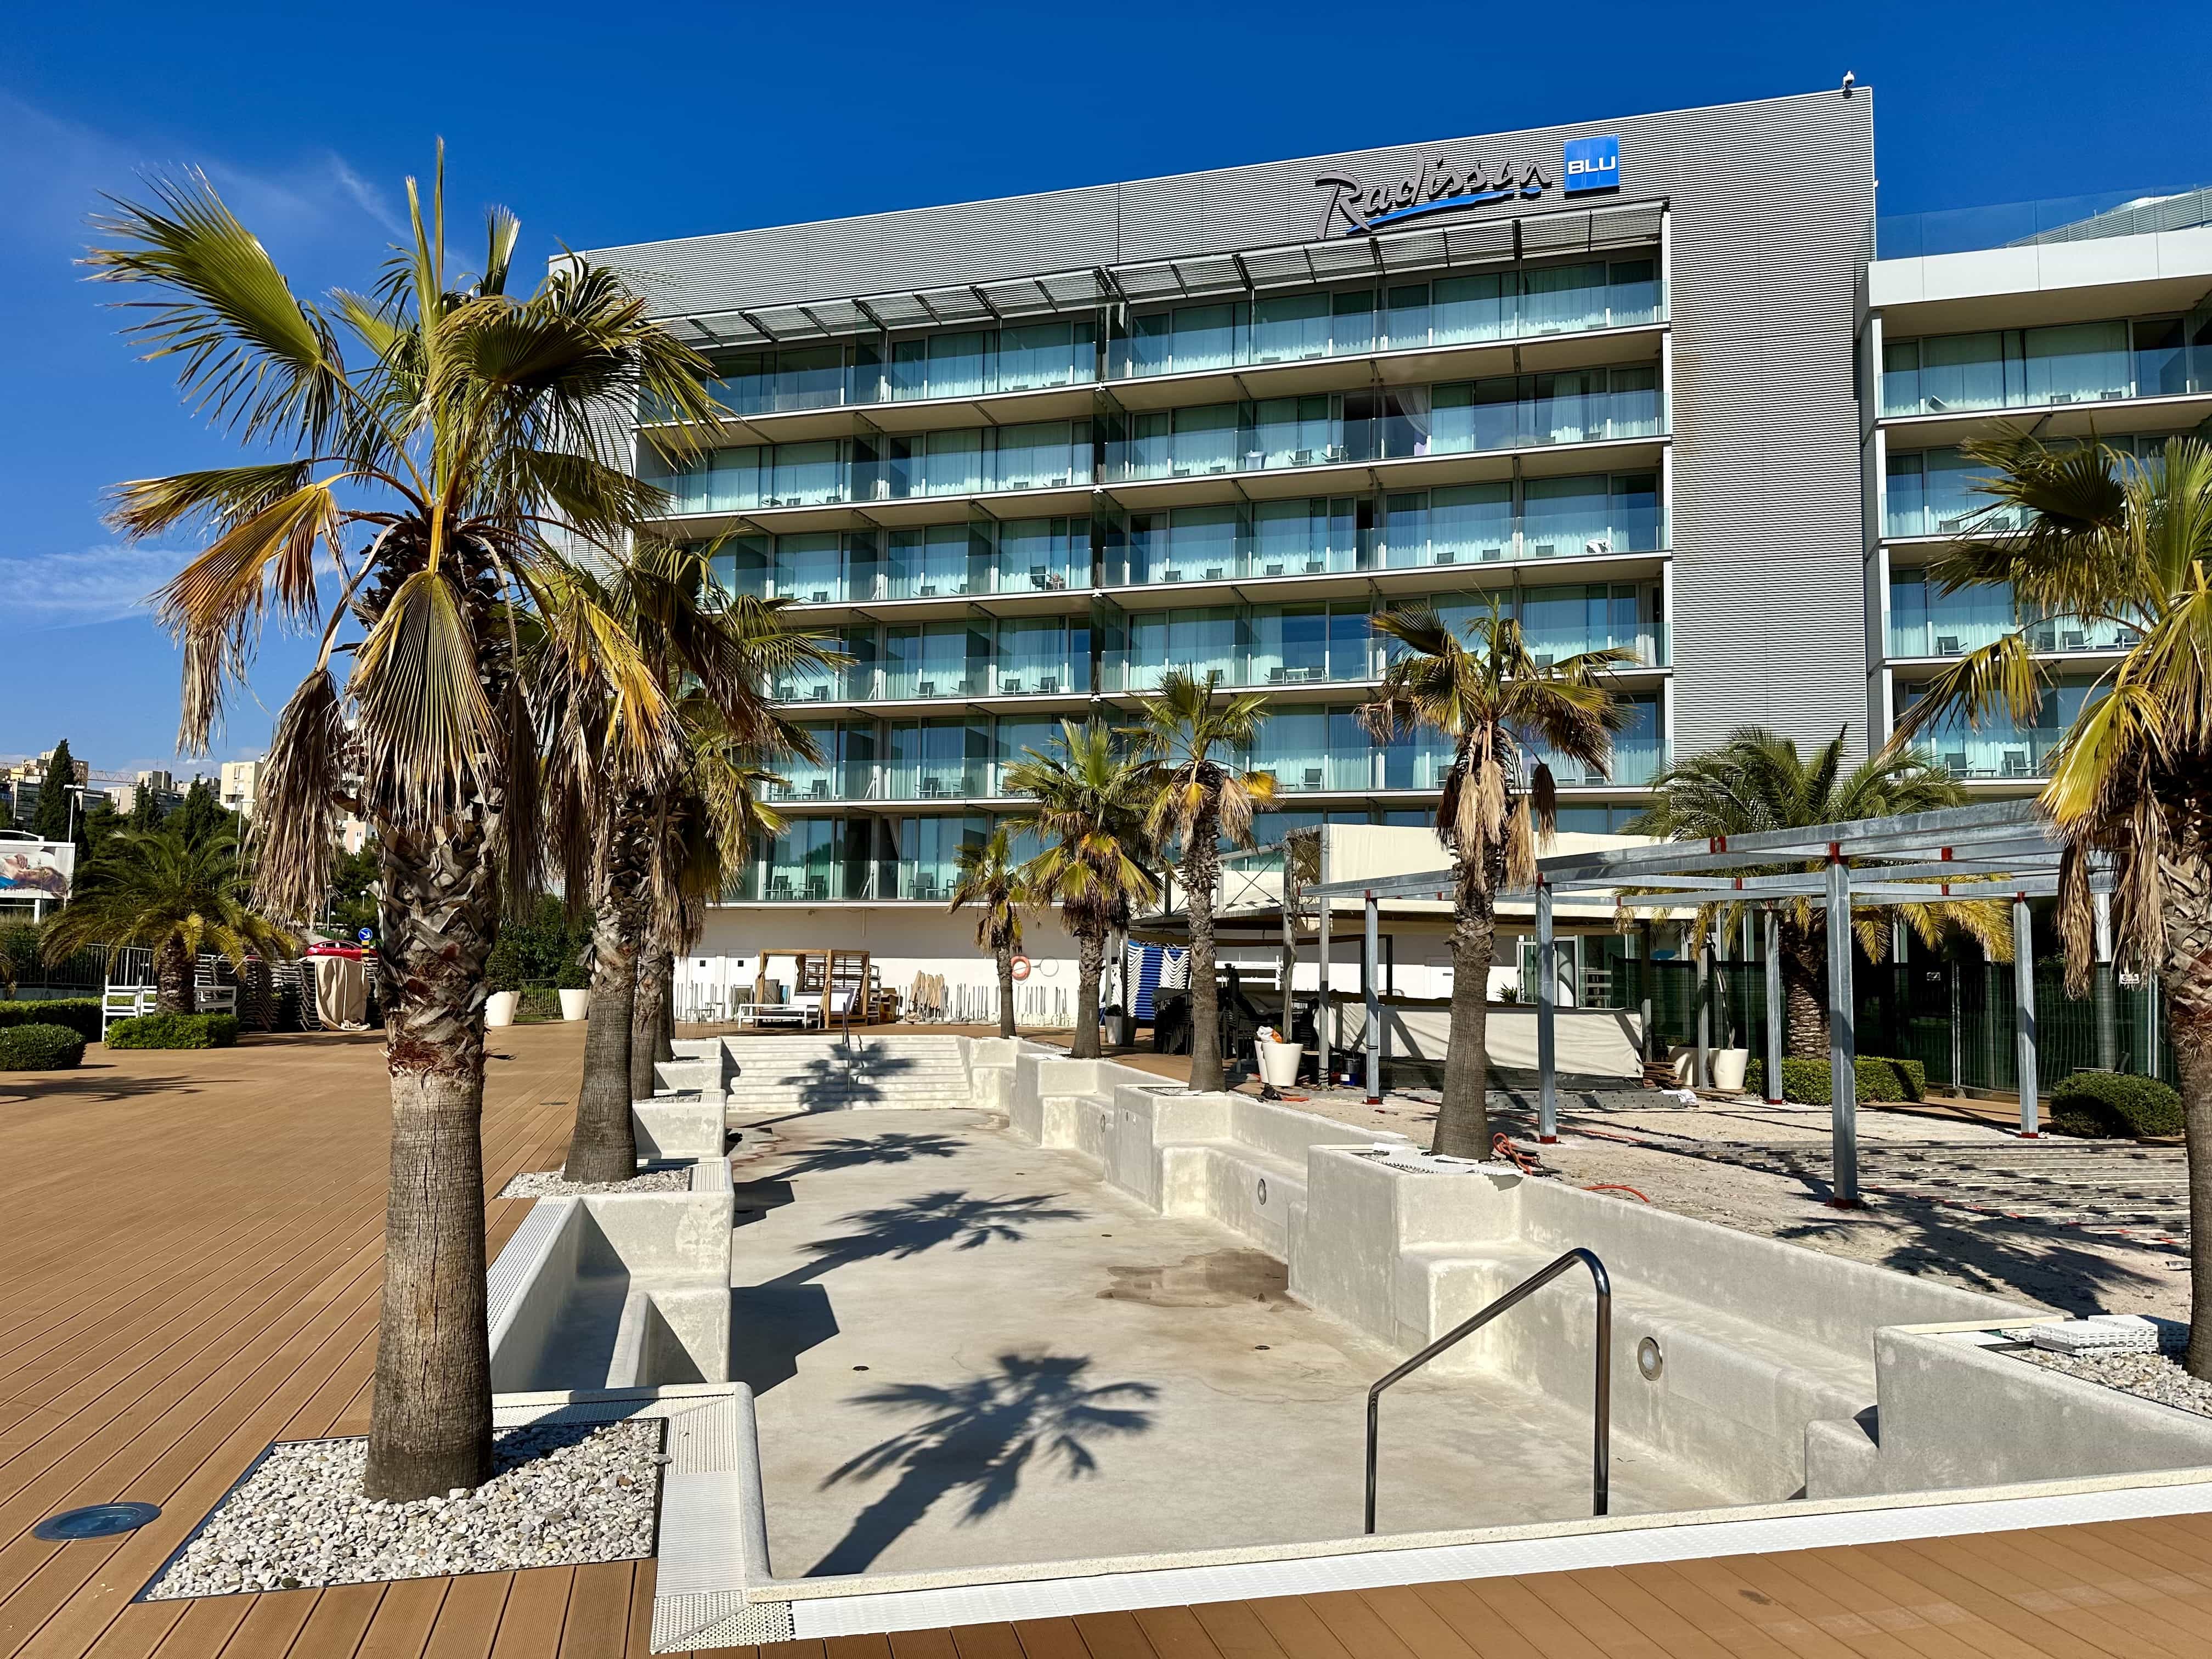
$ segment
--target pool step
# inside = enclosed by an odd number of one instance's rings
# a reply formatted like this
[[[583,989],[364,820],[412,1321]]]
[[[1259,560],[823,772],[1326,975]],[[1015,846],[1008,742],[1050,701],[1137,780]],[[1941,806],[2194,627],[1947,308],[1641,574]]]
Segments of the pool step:
[[[731,1066],[728,1107],[734,1113],[885,1109],[955,1109],[973,1104],[972,1083],[961,1040],[949,1036],[856,1037],[849,1046],[833,1033],[826,1036],[779,1036],[734,1039],[726,1044]]]

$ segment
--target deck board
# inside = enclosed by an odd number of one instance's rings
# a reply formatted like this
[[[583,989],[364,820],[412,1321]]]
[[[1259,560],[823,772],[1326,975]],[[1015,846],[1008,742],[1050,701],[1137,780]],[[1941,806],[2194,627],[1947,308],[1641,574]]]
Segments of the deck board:
[[[129,1599],[270,1440],[366,1431],[380,1286],[386,1109],[380,1048],[374,1040],[324,1036],[249,1041],[234,1050],[106,1056],[72,1078],[0,1082],[11,1132],[0,1201],[13,1280],[0,1323],[0,1659],[646,1659],[654,1572],[649,1561],[154,1604]],[[715,1659],[2212,1659],[2212,1516],[2185,1516],[1376,1589],[718,1650]],[[489,1069],[483,1125],[487,1189],[561,1159],[580,1056],[580,1029],[546,1025],[502,1034]],[[125,1539],[48,1546],[28,1536],[31,1522],[66,1504],[126,1497],[162,1504],[162,1518]],[[143,1224],[120,1228],[85,1195],[94,1180],[137,1195]],[[486,1229],[494,1252],[528,1213],[526,1203],[489,1201]]]

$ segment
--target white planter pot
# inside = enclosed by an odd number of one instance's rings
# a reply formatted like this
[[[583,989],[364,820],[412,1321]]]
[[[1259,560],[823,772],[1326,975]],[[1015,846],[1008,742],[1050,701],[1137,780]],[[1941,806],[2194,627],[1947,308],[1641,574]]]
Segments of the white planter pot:
[[[485,1017],[487,1027],[505,1027],[513,1024],[519,994],[510,990],[490,993],[486,1004]]]
[[[589,988],[562,988],[558,993],[562,1019],[568,1022],[582,1021],[587,1018],[590,994]]]
[[[1722,1091],[1737,1091],[1743,1088],[1750,1053],[1748,1048],[1726,1048],[1709,1051],[1713,1087]]]
[[[1255,1041],[1255,1044],[1261,1080],[1267,1085],[1279,1090],[1294,1085],[1299,1063],[1304,1049],[1297,1045]]]

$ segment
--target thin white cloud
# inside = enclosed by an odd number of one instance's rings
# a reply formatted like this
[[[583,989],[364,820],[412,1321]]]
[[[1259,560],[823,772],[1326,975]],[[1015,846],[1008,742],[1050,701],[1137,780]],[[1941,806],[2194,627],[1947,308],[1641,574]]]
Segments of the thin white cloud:
[[[183,550],[126,544],[115,544],[78,550],[21,556],[0,556],[0,633],[116,621],[137,614],[150,616],[149,596],[191,556]]]

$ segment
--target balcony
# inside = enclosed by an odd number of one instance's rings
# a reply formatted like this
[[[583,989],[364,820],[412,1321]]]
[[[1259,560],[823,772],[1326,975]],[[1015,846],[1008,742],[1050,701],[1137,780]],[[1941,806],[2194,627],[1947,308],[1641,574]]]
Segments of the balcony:
[[[1121,380],[1498,342],[1654,324],[1665,314],[1655,260],[1647,258],[1459,277],[1350,292],[1301,294],[1192,306],[1138,316],[1130,336],[1109,342],[1113,377]]]
[[[1890,418],[1952,414],[2212,394],[2212,341],[2185,338],[2183,319],[2074,325],[1897,342],[1886,345],[1881,413]]]

